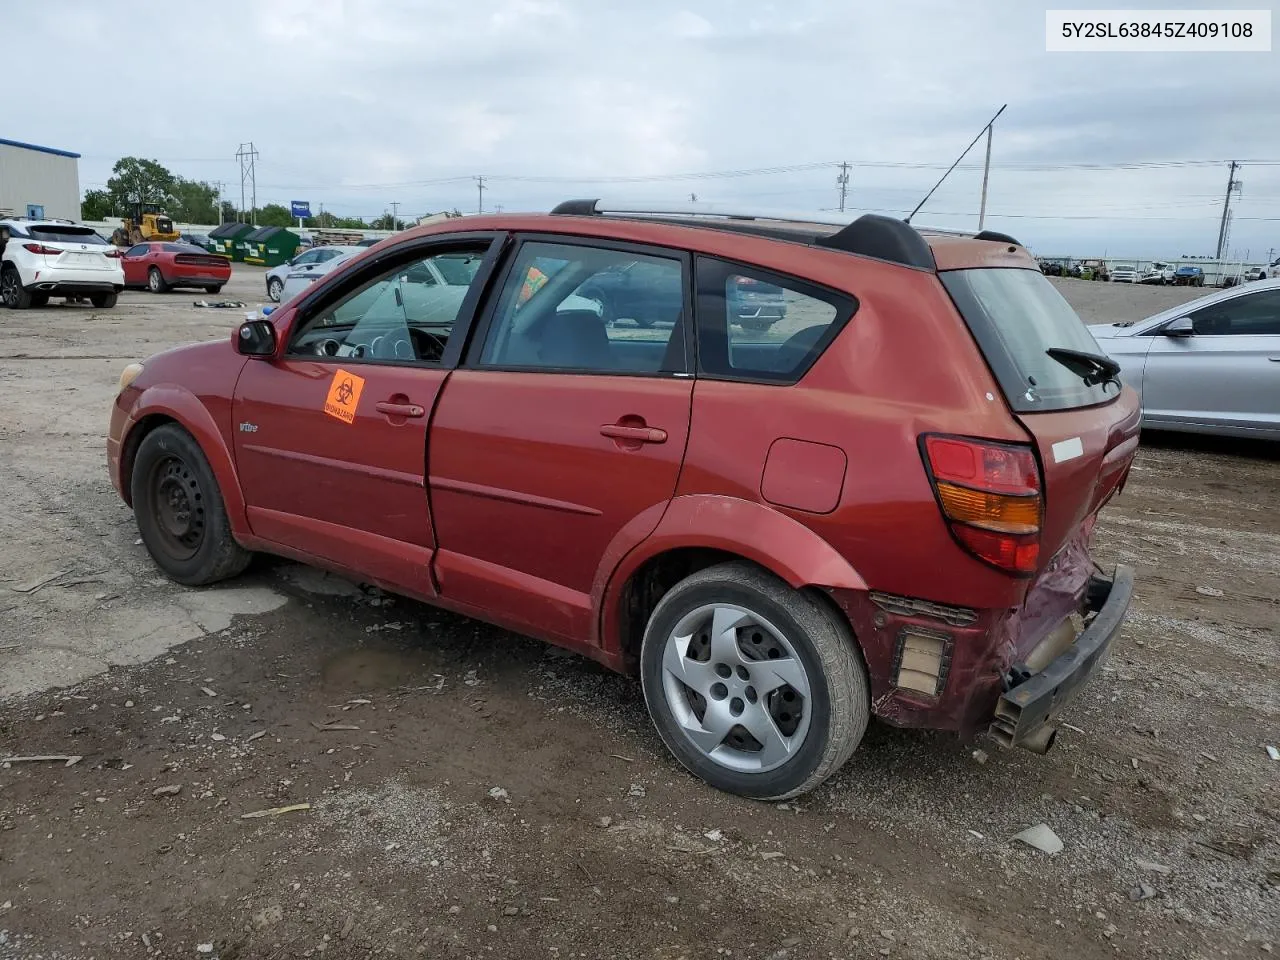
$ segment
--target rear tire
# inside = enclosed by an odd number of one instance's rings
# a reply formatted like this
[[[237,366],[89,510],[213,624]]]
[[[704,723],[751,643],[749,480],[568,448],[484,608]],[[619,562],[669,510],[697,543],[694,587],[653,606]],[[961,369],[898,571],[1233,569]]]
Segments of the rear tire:
[[[749,319],[740,319],[738,322],[743,329],[750,332],[762,333],[768,331],[777,321],[770,319],[764,319],[753,318]]]
[[[131,490],[135,517],[144,545],[160,569],[173,580],[189,586],[205,585],[238,575],[247,567],[252,555],[234,540],[223,500],[213,473],[198,443],[185,429],[173,423],[153,429],[142,441],[133,464]]]
[[[40,308],[45,306],[48,304],[50,297],[48,294],[31,294],[31,306],[35,308]]]
[[[104,309],[114,308],[118,300],[118,294],[114,291],[110,293],[92,295],[89,300],[95,308]]]
[[[211,294],[218,294],[222,289],[222,285],[214,285],[206,288],[207,292]]]
[[[869,685],[865,667],[848,625],[833,610],[768,573],[747,564],[735,562],[714,566],[687,577],[664,595],[649,619],[641,649],[641,679],[646,703],[661,739],[685,768],[718,789],[755,799],[780,800],[810,791],[837,772],[861,741],[870,717]]]
[[[0,273],[0,294],[7,308],[19,310],[29,308],[32,304],[32,294],[23,288],[17,269],[11,265],[6,265]]]
[[[163,293],[168,291],[169,285],[165,280],[160,270],[156,267],[151,267],[148,272],[148,288],[153,293]]]

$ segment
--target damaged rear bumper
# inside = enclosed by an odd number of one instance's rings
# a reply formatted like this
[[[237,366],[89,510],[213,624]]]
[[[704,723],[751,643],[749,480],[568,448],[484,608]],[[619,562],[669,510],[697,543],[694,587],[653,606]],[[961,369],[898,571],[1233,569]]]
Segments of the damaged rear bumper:
[[[1082,612],[1087,618],[1086,625],[1072,645],[1038,672],[1019,677],[1014,670],[1015,680],[999,699],[989,733],[1005,747],[1023,746],[1036,752],[1045,752],[1052,743],[1057,717],[1098,669],[1109,647],[1118,634],[1132,598],[1134,581],[1132,568],[1118,564],[1111,578],[1094,575],[1088,583]]]

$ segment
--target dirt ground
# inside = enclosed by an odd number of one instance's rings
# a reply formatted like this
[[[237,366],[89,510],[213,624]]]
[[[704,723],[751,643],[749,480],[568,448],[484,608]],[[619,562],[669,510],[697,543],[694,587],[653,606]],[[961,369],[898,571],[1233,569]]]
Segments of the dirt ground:
[[[189,591],[160,577],[105,476],[103,432],[120,367],[170,344],[228,335],[242,312],[193,309],[194,294],[127,293],[113,312],[69,305],[1,316],[0,383],[7,401],[0,429],[0,756],[71,755],[81,760],[0,763],[0,959],[138,957],[571,957],[900,958],[1264,957],[1280,949],[1280,769],[1264,748],[1280,742],[1280,519],[1280,450],[1145,436],[1130,486],[1099,523],[1099,560],[1135,565],[1140,593],[1110,662],[1073,707],[1055,750],[1045,757],[876,725],[836,779],[797,803],[756,804],[711,791],[682,772],[660,747],[635,682],[541,644],[282,561],[262,559],[233,584]],[[1139,319],[1188,292],[1061,281],[1062,290],[1090,320]],[[1049,824],[1066,846],[1050,857],[1010,839],[1035,823]],[[240,268],[223,293],[258,302],[262,272]]]

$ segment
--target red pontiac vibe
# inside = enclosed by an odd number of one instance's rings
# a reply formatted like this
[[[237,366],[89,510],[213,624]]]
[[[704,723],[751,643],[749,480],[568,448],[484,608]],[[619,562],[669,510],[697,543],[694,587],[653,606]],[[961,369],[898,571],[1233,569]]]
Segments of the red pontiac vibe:
[[[194,245],[177,242],[156,242],[139,243],[125,250],[123,262],[126,287],[145,287],[154,293],[162,293],[174,287],[194,287],[206,289],[209,293],[218,293],[231,276],[231,266],[226,257],[210,253]]]
[[[854,751],[872,714],[898,725],[992,734],[1000,744],[1047,751],[1061,710],[1096,669],[1125,616],[1134,585],[1131,570],[1097,573],[1087,553],[1097,511],[1124,485],[1138,442],[1139,400],[1018,242],[1002,234],[950,235],[871,215],[840,224],[569,201],[548,215],[477,216],[412,230],[357,256],[266,319],[245,322],[228,341],[177,348],[125,369],[110,421],[109,471],[156,563],[177,582],[197,586],[240,574],[254,550],[284,555],[564,646],[639,677],[657,732],[681,764],[716,787],[758,799],[797,796],[831,776]],[[775,323],[741,325],[749,297],[761,297]]]

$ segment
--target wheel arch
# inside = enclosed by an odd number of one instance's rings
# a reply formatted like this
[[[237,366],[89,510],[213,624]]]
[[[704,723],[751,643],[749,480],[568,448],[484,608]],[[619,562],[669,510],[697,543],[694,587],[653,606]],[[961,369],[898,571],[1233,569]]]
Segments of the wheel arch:
[[[867,590],[866,583],[849,562],[817,534],[794,519],[760,503],[715,495],[695,495],[672,500],[655,530],[618,562],[605,588],[601,601],[600,642],[611,661],[634,673],[637,664],[640,642],[650,614],[664,593],[687,575],[725,561],[746,562],[817,598],[820,603],[847,618],[829,594],[829,589]]]
[[[179,425],[193,437],[208,461],[217,482],[233,533],[239,540],[250,535],[243,496],[231,452],[211,413],[198,398],[181,387],[166,384],[149,387],[139,397],[131,417],[131,422],[122,439],[120,469],[121,489],[127,503],[132,507],[132,473],[138,450],[146,436],[159,427],[169,423]]]

